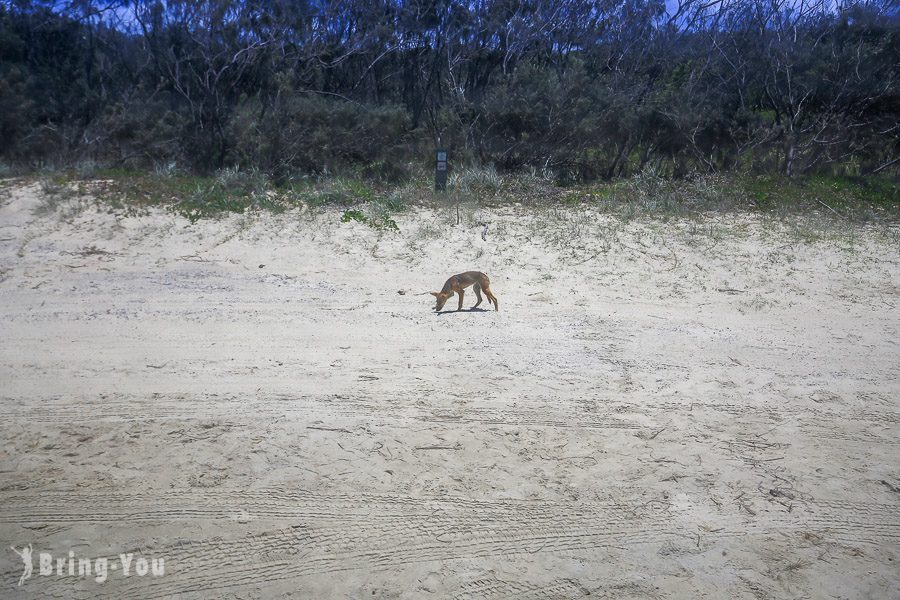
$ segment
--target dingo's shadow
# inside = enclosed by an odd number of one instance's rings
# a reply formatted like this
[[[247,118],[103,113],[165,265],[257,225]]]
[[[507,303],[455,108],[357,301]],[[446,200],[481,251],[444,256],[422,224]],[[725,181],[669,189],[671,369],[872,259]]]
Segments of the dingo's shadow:
[[[451,310],[441,311],[434,313],[437,315],[457,314],[472,313],[472,312],[479,313],[484,313],[491,312],[490,310],[478,307],[471,307],[471,308],[459,310]]]

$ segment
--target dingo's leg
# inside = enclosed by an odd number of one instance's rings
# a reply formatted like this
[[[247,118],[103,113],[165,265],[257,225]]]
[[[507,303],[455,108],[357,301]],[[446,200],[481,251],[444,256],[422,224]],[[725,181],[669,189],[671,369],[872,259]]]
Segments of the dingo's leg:
[[[458,311],[462,310],[464,294],[464,289],[460,288],[458,292],[459,298]]]
[[[479,283],[475,283],[473,288],[478,301],[475,304],[472,308],[476,308],[482,303],[483,299],[481,293],[481,287]]]
[[[499,307],[497,299],[489,288],[485,287],[483,289],[488,299],[489,303],[493,303],[495,307],[495,311],[499,311]]]

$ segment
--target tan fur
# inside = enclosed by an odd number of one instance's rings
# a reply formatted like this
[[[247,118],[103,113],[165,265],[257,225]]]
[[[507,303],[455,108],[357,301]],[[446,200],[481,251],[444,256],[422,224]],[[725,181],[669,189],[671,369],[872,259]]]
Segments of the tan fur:
[[[464,288],[474,285],[474,291],[477,298],[477,302],[472,308],[478,307],[482,301],[481,291],[483,290],[488,299],[489,304],[493,303],[495,310],[499,310],[497,299],[493,294],[490,288],[490,281],[487,275],[483,273],[475,271],[470,271],[450,277],[446,282],[440,292],[431,292],[436,298],[435,311],[440,311],[443,307],[448,299],[455,293],[459,295],[459,299],[458,310],[462,310],[464,294]]]

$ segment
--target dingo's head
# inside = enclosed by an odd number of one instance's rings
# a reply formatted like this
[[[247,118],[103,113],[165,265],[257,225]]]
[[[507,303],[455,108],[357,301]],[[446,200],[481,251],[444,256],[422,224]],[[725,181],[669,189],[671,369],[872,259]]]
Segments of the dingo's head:
[[[439,312],[443,307],[447,301],[453,294],[451,293],[447,294],[440,292],[431,292],[432,295],[436,297],[436,304],[434,310]]]

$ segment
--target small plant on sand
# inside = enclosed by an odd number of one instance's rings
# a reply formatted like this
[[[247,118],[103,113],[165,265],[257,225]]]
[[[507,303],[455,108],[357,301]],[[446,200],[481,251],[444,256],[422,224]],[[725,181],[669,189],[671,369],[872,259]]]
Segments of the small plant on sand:
[[[352,209],[344,211],[341,217],[341,222],[345,223],[353,221],[359,222],[365,224],[369,224],[368,219],[361,211]]]
[[[48,177],[40,181],[41,200],[34,210],[36,215],[48,215],[56,213],[60,213],[63,219],[68,219],[79,213],[85,206],[82,196],[82,191],[77,184],[60,177]]]
[[[504,185],[504,177],[499,174],[493,166],[478,168],[471,167],[463,169],[450,175],[448,183],[450,188],[460,194],[482,197],[492,197],[500,193]]]
[[[275,192],[270,189],[267,178],[257,171],[241,171],[232,167],[218,172],[211,180],[198,180],[193,190],[175,206],[176,211],[194,223],[200,219],[217,215],[225,212],[242,213],[251,208],[263,208],[277,212],[283,211],[286,207]]]
[[[384,230],[399,231],[399,227],[391,216],[389,212],[384,210],[369,211],[374,214],[368,215],[359,210],[354,209],[350,209],[343,212],[341,218],[341,222],[347,223],[353,221],[367,225],[378,230]]]
[[[311,206],[346,205],[361,202],[369,202],[377,196],[375,190],[366,183],[360,180],[343,177],[335,177],[320,180],[306,190],[305,199]]]

